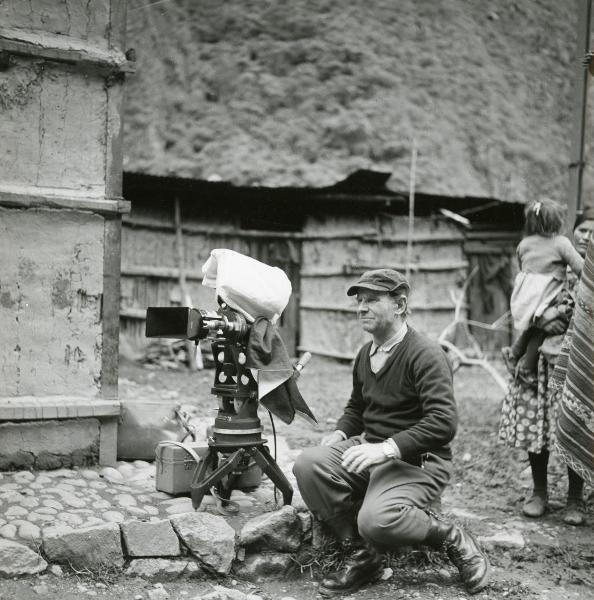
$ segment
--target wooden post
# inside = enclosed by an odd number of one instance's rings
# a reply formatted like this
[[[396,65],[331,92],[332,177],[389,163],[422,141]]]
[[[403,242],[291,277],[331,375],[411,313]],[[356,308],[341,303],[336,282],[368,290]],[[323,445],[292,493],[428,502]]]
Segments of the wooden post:
[[[176,236],[176,254],[179,277],[179,284],[182,297],[182,301],[185,306],[192,307],[191,298],[187,288],[185,272],[185,262],[182,226],[180,204],[179,199],[175,197],[174,208],[174,217]],[[202,368],[202,359],[199,347],[192,340],[187,340],[186,345],[189,367],[191,371],[196,371],[198,367]]]
[[[572,137],[569,166],[569,184],[566,221],[567,231],[571,232],[577,211],[585,205],[591,206],[594,202],[594,166],[591,159],[594,148],[593,130],[594,120],[591,113],[594,109],[591,88],[593,84],[592,77],[582,63],[584,56],[592,49],[590,37],[592,13],[592,0],[578,0],[578,29],[576,43],[576,52],[574,57],[575,67],[574,107],[573,112]]]

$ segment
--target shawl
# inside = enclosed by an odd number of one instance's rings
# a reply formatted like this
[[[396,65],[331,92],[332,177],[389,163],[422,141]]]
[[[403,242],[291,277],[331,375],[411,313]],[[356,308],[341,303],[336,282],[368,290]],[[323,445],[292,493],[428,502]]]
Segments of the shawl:
[[[594,244],[592,238],[587,249],[585,262],[577,292],[577,300],[572,320],[562,346],[551,380],[551,388],[562,391],[557,418],[557,449],[561,458],[590,485],[594,485]]]

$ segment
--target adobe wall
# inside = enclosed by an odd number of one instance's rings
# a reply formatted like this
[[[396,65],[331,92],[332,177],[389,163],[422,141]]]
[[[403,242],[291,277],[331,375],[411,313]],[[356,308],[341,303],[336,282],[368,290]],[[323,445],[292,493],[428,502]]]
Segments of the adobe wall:
[[[0,105],[3,113],[0,128],[0,277],[0,329],[3,343],[0,347],[0,416],[9,420],[14,416],[23,433],[31,423],[43,427],[43,413],[63,404],[65,395],[79,407],[104,398],[117,399],[117,366],[121,214],[129,209],[121,196],[121,114],[125,73],[132,69],[124,54],[125,0],[99,0],[92,2],[33,0],[25,4],[17,0],[9,0],[0,4]],[[22,433],[22,450],[28,452],[29,436]],[[0,449],[5,447],[6,428],[0,431]],[[34,404],[36,418],[25,418]]]
[[[42,209],[20,210],[0,207],[0,254],[3,258],[0,268],[0,329],[3,333],[2,376],[0,380],[0,396],[44,395],[61,394],[93,396],[100,392],[102,355],[102,323],[104,218],[95,214],[87,214],[71,210]]]

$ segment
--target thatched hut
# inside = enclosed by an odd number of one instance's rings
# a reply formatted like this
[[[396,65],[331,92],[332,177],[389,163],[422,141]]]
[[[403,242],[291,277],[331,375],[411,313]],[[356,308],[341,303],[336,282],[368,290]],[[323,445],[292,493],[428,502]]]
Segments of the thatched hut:
[[[136,347],[143,345],[144,307],[151,305],[166,305],[183,300],[180,279],[182,274],[194,306],[215,307],[214,291],[201,285],[201,267],[213,248],[230,248],[284,269],[291,280],[294,294],[280,322],[281,332],[291,354],[303,351],[340,358],[352,358],[363,337],[354,317],[355,303],[344,294],[347,286],[363,270],[384,266],[409,271],[413,289],[411,322],[431,335],[437,336],[453,318],[454,306],[453,294],[460,289],[474,266],[496,255],[500,269],[491,273],[491,279],[502,271],[509,280],[510,257],[519,233],[513,229],[522,205],[465,198],[456,199],[417,195],[414,221],[409,221],[409,199],[385,188],[386,173],[358,172],[343,182],[326,188],[274,188],[234,186],[226,183],[126,174],[124,180],[125,193],[132,203],[132,212],[124,218],[122,249],[122,331]],[[476,320],[493,321],[507,310],[507,291],[496,279],[486,311],[478,297],[471,311],[465,303],[464,312]],[[470,210],[476,217],[474,228],[468,231],[439,210],[462,214]],[[484,284],[484,268],[472,281],[471,293],[479,297]]]

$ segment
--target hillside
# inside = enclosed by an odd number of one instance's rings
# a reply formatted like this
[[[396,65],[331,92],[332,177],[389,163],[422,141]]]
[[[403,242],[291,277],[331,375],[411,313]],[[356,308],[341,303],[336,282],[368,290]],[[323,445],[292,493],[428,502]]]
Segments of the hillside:
[[[130,0],[128,10],[128,46],[137,49],[137,74],[128,79],[125,115],[125,170],[205,179],[218,178],[237,184],[275,186],[320,186],[334,183],[360,167],[393,172],[390,188],[407,191],[412,139],[418,144],[417,190],[425,193],[456,196],[468,195],[521,201],[540,193],[562,200],[566,193],[573,80],[577,61],[575,54],[576,20],[574,3],[551,0],[440,0],[300,0],[271,2],[260,0]]]

